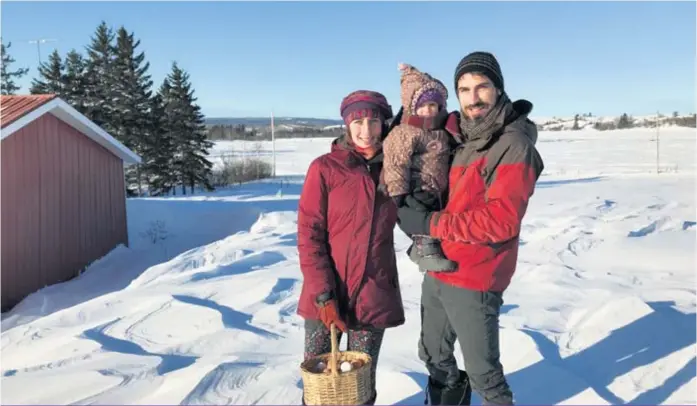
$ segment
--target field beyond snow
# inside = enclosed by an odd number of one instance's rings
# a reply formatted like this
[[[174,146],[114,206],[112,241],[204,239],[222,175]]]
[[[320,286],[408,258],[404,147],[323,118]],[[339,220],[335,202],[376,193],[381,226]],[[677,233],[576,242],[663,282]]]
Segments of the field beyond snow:
[[[128,200],[128,217],[132,247],[117,249],[91,266],[80,278],[36,292],[2,317],[2,404],[300,404],[302,388],[299,370],[303,344],[302,320],[295,313],[302,275],[298,267],[296,243],[296,208],[305,170],[313,158],[329,150],[330,139],[285,139],[276,142],[278,179],[246,185],[203,195]],[[519,404],[696,404],[695,247],[696,242],[695,163],[695,130],[679,128],[661,131],[660,158],[662,173],[656,174],[655,130],[542,132],[537,144],[547,165],[524,221],[518,271],[506,295],[501,324],[502,361]],[[420,273],[403,253],[410,243],[398,228],[395,232],[407,324],[388,331],[378,369],[378,404],[422,404],[426,372],[418,357]],[[218,142],[214,152],[242,151],[241,142]]]

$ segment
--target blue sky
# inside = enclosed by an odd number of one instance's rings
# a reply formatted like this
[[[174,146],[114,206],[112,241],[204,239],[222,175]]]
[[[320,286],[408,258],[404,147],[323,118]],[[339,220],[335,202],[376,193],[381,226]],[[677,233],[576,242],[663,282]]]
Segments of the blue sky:
[[[1,17],[3,42],[13,41],[10,52],[17,61],[13,67],[26,66],[32,70],[20,83],[26,92],[38,62],[37,47],[26,41],[37,38],[54,38],[60,41],[43,45],[43,60],[55,48],[63,55],[72,48],[84,50],[101,19],[116,29],[122,25],[134,32],[151,64],[150,72],[158,86],[176,60],[190,75],[200,104],[206,116],[267,116],[272,110],[278,116],[338,118],[341,97],[358,88],[382,91],[397,111],[400,104],[398,62],[407,62],[440,78],[449,87],[449,109],[457,108],[452,79],[455,66],[465,54],[479,49],[493,52],[500,60],[508,93],[512,99],[526,98],[535,104],[533,116],[569,115],[589,112],[596,115],[651,114],[657,111],[695,112],[695,2],[379,2],[87,2],[4,2]]]

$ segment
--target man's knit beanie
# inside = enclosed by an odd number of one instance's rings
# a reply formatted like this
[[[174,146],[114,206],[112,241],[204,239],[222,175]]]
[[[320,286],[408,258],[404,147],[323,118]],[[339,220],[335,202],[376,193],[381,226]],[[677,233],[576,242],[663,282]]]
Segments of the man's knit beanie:
[[[351,121],[367,117],[374,118],[379,118],[384,121],[393,117],[392,109],[385,96],[378,92],[366,90],[357,90],[346,96],[342,101],[340,108],[340,113],[347,127]]]
[[[456,68],[454,77],[455,89],[457,89],[457,83],[461,76],[467,73],[476,72],[480,72],[489,78],[493,82],[494,86],[504,92],[504,81],[500,66],[497,60],[493,54],[486,52],[479,52],[473,52],[465,56],[459,63]]]

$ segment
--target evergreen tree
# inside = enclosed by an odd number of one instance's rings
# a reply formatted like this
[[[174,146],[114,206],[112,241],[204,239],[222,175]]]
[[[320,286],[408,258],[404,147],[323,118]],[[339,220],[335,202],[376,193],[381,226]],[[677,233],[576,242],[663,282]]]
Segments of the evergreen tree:
[[[169,84],[166,78],[158,91],[150,100],[151,106],[150,136],[144,146],[143,155],[143,172],[148,184],[148,189],[151,195],[161,195],[168,194],[172,189],[176,183],[176,175],[173,169],[174,143],[170,133],[167,127],[167,123],[173,118],[167,117],[164,101],[168,96]]]
[[[65,80],[64,74],[65,68],[62,58],[56,49],[51,53],[47,62],[41,63],[38,69],[39,78],[33,78],[30,90],[30,94],[54,94],[64,98]]]
[[[63,99],[77,110],[84,114],[86,113],[85,103],[86,91],[86,77],[85,75],[86,63],[81,54],[73,49],[67,54],[65,59],[64,88]]]
[[[199,105],[195,104],[196,98],[191,98],[191,112],[192,136],[191,141],[187,144],[189,147],[184,157],[185,171],[184,173],[185,185],[189,185],[192,195],[197,184],[209,191],[214,189],[210,183],[210,178],[212,174],[212,168],[213,164],[208,160],[209,150],[213,147],[214,143],[207,139],[207,135],[205,121],[205,117],[202,113]]]
[[[1,61],[0,84],[0,94],[5,95],[11,95],[16,94],[16,92],[20,90],[20,86],[15,83],[15,79],[19,79],[23,76],[28,73],[28,68],[20,68],[11,72],[9,66],[16,61],[14,60],[8,52],[8,50],[11,46],[11,41],[6,45],[0,41],[0,57]]]
[[[114,71],[115,48],[112,43],[114,39],[114,32],[103,20],[91,38],[91,43],[87,48],[87,57],[85,77],[85,115],[112,135],[117,130],[112,123],[114,117],[114,90],[115,84]]]
[[[208,150],[213,144],[205,138],[205,124],[191,86],[188,73],[179,68],[175,61],[166,82],[168,87],[163,99],[166,120],[165,125],[174,146],[172,166],[177,184],[182,186],[182,193],[186,195],[186,186],[190,186],[192,191],[197,184],[209,190],[213,189],[208,181],[211,171],[212,164],[207,158]]]
[[[633,127],[633,122],[625,112],[624,114],[622,114],[617,124],[617,129],[624,129]]]
[[[113,117],[112,121],[115,131],[114,136],[126,146],[143,157],[147,149],[145,145],[152,136],[151,94],[152,80],[148,73],[149,63],[145,61],[145,56],[143,52],[139,53],[135,51],[141,42],[134,39],[134,34],[121,27],[117,32],[115,56],[113,67],[114,80]],[[127,169],[126,174],[127,182],[131,190],[137,190],[137,195],[142,195],[143,178],[141,176],[141,165],[135,165]]]

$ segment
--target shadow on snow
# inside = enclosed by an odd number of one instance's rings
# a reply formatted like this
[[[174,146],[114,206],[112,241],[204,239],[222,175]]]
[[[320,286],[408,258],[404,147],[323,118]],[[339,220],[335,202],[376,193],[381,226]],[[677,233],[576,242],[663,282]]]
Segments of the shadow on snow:
[[[615,379],[635,369],[655,362],[675,352],[697,344],[695,315],[682,313],[672,307],[673,302],[652,302],[647,304],[655,311],[635,321],[613,331],[608,336],[590,347],[562,359],[557,345],[539,332],[524,330],[536,343],[544,360],[506,375],[519,404],[558,404],[589,389],[593,390],[610,404],[659,404],[665,402],[675,391],[695,378],[697,357],[693,358],[676,373],[658,387],[637,395],[634,399],[622,399],[607,388]],[[396,404],[423,404],[424,392],[418,392]],[[426,385],[427,375],[417,372],[406,372],[422,389]],[[570,373],[574,379],[568,379],[569,375],[559,374],[560,370]]]

